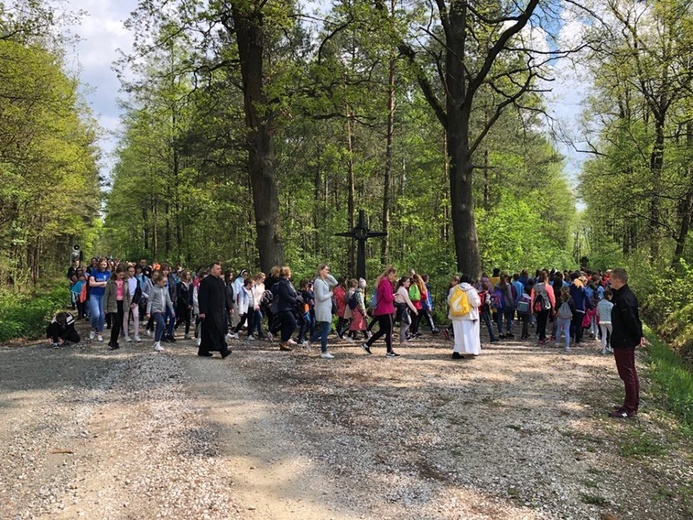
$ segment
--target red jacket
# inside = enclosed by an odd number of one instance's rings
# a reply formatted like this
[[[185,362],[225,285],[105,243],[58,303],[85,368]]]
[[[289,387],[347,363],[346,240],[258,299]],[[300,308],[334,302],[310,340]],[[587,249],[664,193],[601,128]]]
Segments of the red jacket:
[[[384,277],[378,286],[377,293],[377,305],[374,311],[375,316],[391,314],[395,313],[394,302],[394,290],[392,285],[388,279]]]

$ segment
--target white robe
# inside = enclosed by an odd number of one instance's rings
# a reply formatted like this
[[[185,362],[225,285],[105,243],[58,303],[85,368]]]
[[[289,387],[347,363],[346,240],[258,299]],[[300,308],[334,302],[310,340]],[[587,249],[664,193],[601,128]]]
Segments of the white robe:
[[[480,327],[480,319],[475,320],[456,320],[452,322],[454,334],[454,346],[453,351],[463,355],[479,355],[481,352]]]

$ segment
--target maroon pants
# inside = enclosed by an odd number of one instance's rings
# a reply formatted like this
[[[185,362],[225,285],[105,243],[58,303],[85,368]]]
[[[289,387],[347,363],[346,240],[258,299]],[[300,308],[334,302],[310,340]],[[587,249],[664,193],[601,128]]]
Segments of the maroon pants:
[[[633,413],[637,413],[639,405],[639,381],[635,364],[635,348],[614,348],[613,350],[619,377],[623,380],[625,388],[625,398],[623,408],[626,412]]]

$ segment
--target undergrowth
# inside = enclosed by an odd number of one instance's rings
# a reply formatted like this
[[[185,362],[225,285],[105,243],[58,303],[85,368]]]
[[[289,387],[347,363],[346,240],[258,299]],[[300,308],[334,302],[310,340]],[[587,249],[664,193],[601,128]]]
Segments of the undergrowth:
[[[66,283],[61,283],[48,290],[43,290],[38,294],[20,294],[4,291],[0,295],[0,343],[17,338],[36,338],[44,334],[48,322],[54,313],[64,308],[69,299],[69,290]]]

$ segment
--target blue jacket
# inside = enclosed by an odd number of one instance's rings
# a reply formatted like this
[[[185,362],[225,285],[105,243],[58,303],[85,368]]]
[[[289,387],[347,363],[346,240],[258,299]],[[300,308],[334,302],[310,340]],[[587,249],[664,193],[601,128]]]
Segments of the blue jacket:
[[[276,284],[276,288],[278,300],[278,312],[293,311],[296,307],[298,300],[296,291],[290,281],[284,278],[280,278],[279,282]]]
[[[591,308],[591,304],[588,297],[584,287],[578,287],[572,282],[569,287],[571,297],[575,305],[576,312],[580,312],[583,313],[587,310]]]

